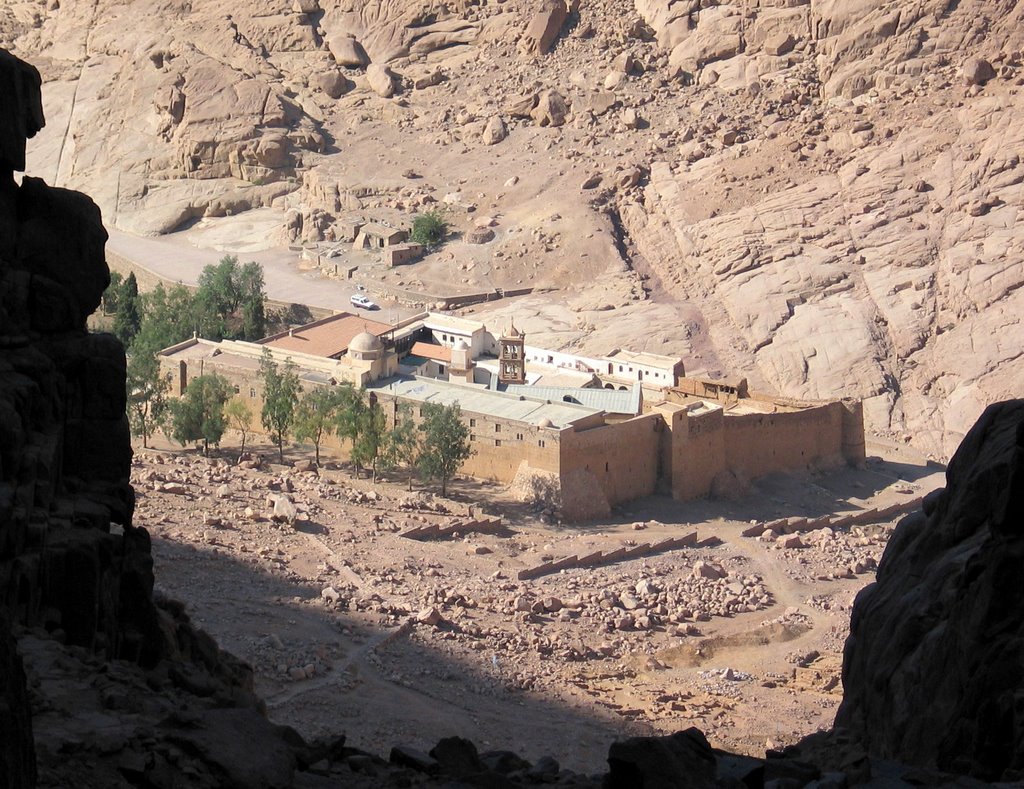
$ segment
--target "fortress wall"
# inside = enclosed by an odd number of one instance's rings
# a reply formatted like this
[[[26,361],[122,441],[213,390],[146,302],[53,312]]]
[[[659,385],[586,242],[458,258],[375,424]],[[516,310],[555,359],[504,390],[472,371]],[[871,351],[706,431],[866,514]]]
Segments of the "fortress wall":
[[[563,490],[569,479],[585,479],[589,474],[595,478],[609,505],[613,505],[653,493],[656,486],[659,468],[660,443],[663,423],[658,414],[648,414],[623,422],[582,430],[567,429],[562,431],[560,461]]]
[[[726,468],[726,459],[723,424],[725,418],[722,409],[717,408],[701,413],[679,412],[679,417],[671,432],[672,475],[671,480],[673,497],[679,500],[688,500],[708,495],[716,475]]]
[[[799,470],[823,464],[836,464],[843,456],[843,405],[837,401],[798,411],[769,414],[742,414],[725,416],[723,435],[726,467],[743,474],[752,479],[774,471]]]

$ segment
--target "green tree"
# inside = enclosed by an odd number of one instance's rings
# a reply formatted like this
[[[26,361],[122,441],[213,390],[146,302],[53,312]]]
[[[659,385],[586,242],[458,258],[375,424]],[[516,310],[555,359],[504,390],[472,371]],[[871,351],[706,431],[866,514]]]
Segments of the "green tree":
[[[264,337],[266,326],[265,301],[266,297],[263,269],[257,262],[251,262],[239,267],[237,256],[225,256],[218,264],[205,266],[200,275],[195,298],[195,314],[199,334],[210,339],[219,340],[225,337],[233,337],[252,341]]]
[[[356,433],[353,440],[351,457],[358,469],[364,465],[371,470],[372,480],[376,483],[378,471],[381,465],[382,457],[386,458],[385,450],[387,435],[386,417],[383,410],[372,395],[365,399],[360,392],[360,401],[364,404],[359,410],[359,415],[356,425]]]
[[[387,434],[381,464],[383,468],[405,467],[408,474],[408,489],[412,491],[414,471],[419,457],[421,434],[412,416],[410,407],[404,403],[398,405],[394,417],[394,424]]]
[[[297,405],[294,432],[294,437],[299,441],[309,441],[314,444],[316,465],[320,467],[320,448],[323,440],[335,427],[338,410],[348,394],[345,390],[350,390],[351,386],[343,384],[336,388],[316,388],[303,395]]]
[[[110,281],[102,296],[102,308],[105,315],[116,315],[118,303],[118,297],[120,294],[123,278],[119,272],[114,271],[110,273]]]
[[[153,354],[137,353],[128,356],[126,381],[127,411],[132,432],[142,437],[144,448],[148,446],[148,440],[163,424],[167,411],[168,382],[160,373],[158,361]]]
[[[179,284],[166,289],[161,283],[154,290],[140,296],[140,326],[131,346],[131,353],[153,356],[162,349],[183,341],[192,336],[197,327],[194,317],[193,297],[186,288]]]
[[[357,479],[361,470],[361,454],[356,451],[355,447],[365,422],[365,415],[368,405],[363,391],[350,386],[340,392],[340,398],[335,419],[334,429],[339,438],[350,441],[352,446],[351,458],[354,464]]]
[[[468,426],[462,422],[460,406],[456,403],[449,406],[444,406],[433,403],[424,403],[422,407],[422,420],[420,427],[422,442],[417,464],[422,476],[427,479],[440,479],[442,488],[442,495],[446,495],[448,481],[473,453],[469,439],[470,434]]]
[[[414,217],[410,239],[429,248],[437,247],[447,236],[448,226],[446,221],[439,211],[427,211]]]
[[[267,322],[265,304],[266,296],[263,269],[257,262],[251,262],[244,265],[238,273],[237,286],[240,301],[241,313],[241,339],[255,341],[265,336]]]
[[[268,348],[264,348],[260,366],[260,374],[264,389],[261,423],[271,435],[278,447],[280,460],[283,464],[283,443],[285,438],[291,431],[294,424],[300,388],[299,380],[293,364],[288,360],[283,370],[274,361]]]
[[[234,397],[225,404],[224,415],[227,425],[241,434],[241,441],[240,454],[244,454],[247,435],[252,429],[253,412],[245,401],[240,397]]]
[[[183,396],[173,403],[171,411],[172,421],[172,436],[174,440],[183,445],[191,441],[203,440],[204,455],[208,455],[210,443],[218,444],[226,427],[224,408],[231,390],[227,380],[216,374],[208,374],[197,377],[190,381]]]
[[[140,329],[141,324],[140,305],[140,300],[137,281],[133,271],[120,283],[114,303],[114,311],[113,332],[126,347],[130,346]]]

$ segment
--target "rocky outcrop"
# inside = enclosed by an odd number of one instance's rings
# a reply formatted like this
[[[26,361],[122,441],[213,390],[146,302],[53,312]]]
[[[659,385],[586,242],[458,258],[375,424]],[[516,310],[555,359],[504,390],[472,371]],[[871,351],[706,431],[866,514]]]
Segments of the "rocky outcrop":
[[[892,536],[879,566],[877,582],[863,590],[856,600],[843,667],[844,699],[835,723],[873,755],[972,775],[985,780],[1021,781],[1024,777],[1024,711],[1019,704],[1024,683],[1024,587],[1020,582],[1024,551],[1024,399],[990,406],[967,436],[948,467],[946,489],[926,499],[924,511],[905,518]]]
[[[140,687],[173,689],[178,701],[167,706],[153,700],[151,715],[178,709],[192,723],[162,732],[163,741],[189,740],[179,729],[241,729],[259,734],[269,727],[252,692],[252,670],[221,651],[209,636],[191,626],[180,604],[155,600],[149,533],[133,524],[134,494],[128,480],[132,454],[125,411],[125,354],[113,336],[88,334],[84,324],[110,281],[103,248],[107,237],[96,205],[84,194],[48,187],[42,180],[27,176],[17,185],[12,173],[25,167],[25,140],[42,126],[38,71],[0,49],[0,333],[0,779],[4,786],[34,786],[38,756],[39,781],[46,785],[89,784],[84,776],[97,775],[94,785],[114,785],[93,771],[87,748],[78,760],[69,756],[88,737],[107,737],[105,749],[130,761],[129,770],[141,780],[167,767],[152,760],[132,761],[130,741],[143,737],[137,718]],[[104,695],[95,677],[111,665],[114,660],[135,678],[112,696]],[[267,774],[290,777],[294,750],[281,740],[282,759]],[[56,674],[74,665],[80,669],[62,690],[52,683]],[[209,710],[229,706],[234,717],[228,726]],[[39,716],[54,711],[59,697],[68,706],[42,725]],[[105,709],[105,733],[96,731],[98,709]],[[30,716],[27,681],[31,684],[35,709]],[[249,758],[232,761],[231,770],[239,771]],[[94,708],[84,703],[89,692],[96,694]],[[258,786],[244,777],[233,785]],[[205,762],[224,762],[222,754]]]
[[[528,52],[539,55],[545,55],[550,51],[569,15],[569,10],[564,0],[545,0],[543,5],[532,18],[523,36],[521,46]]]

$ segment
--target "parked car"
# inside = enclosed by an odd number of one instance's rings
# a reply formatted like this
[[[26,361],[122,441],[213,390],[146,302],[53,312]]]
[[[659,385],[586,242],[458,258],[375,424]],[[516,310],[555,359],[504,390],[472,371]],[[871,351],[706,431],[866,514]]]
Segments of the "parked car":
[[[350,301],[353,306],[368,310],[373,310],[378,309],[378,305],[364,295],[356,294],[351,296]]]

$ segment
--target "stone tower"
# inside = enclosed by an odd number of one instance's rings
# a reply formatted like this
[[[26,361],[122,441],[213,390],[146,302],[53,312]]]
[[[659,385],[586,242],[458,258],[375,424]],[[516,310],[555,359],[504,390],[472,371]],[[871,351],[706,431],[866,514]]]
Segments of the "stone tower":
[[[525,367],[525,334],[516,329],[513,321],[507,334],[503,334],[499,339],[499,382],[505,384],[526,384]]]

